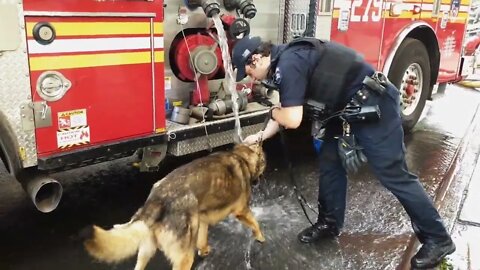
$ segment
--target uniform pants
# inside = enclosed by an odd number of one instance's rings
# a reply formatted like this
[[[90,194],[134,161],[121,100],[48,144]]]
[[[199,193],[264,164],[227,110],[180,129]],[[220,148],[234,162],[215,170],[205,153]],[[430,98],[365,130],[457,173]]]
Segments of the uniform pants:
[[[380,120],[374,123],[357,123],[351,125],[352,131],[363,151],[374,174],[385,187],[395,195],[411,219],[413,229],[421,241],[434,240],[442,240],[449,237],[441,218],[428,195],[420,183],[418,177],[408,171],[405,157],[404,134],[401,121],[398,90],[391,84],[387,89],[387,93],[382,96],[371,96],[368,102],[379,104],[382,115]],[[327,126],[326,137],[321,150],[319,159],[320,165],[319,195],[318,197],[320,214],[319,219],[329,220],[334,222],[338,229],[343,228],[346,203],[347,177],[345,170],[338,155],[337,140],[332,137],[342,129],[338,121]]]

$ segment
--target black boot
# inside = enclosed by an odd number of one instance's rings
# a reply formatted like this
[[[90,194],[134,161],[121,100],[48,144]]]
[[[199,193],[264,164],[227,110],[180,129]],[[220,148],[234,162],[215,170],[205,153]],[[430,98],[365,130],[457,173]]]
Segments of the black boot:
[[[339,235],[339,231],[336,226],[332,223],[328,223],[324,221],[318,221],[314,225],[307,228],[302,231],[298,234],[298,238],[300,242],[305,243],[312,243],[322,239],[328,238],[332,238]]]
[[[447,240],[439,241],[427,240],[416,254],[411,260],[411,265],[413,269],[423,269],[432,268],[440,264],[444,257],[454,252],[456,248],[453,242],[449,236]]]
[[[425,242],[425,238],[420,231],[418,227],[415,223],[411,222],[413,230],[417,238],[421,244],[424,244]]]

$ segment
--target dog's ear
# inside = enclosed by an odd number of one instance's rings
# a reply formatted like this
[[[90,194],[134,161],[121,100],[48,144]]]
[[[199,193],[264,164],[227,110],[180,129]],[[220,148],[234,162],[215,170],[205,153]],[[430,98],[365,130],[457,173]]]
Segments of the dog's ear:
[[[254,158],[253,159],[256,164],[254,173],[256,177],[259,177],[264,172],[266,165],[266,157],[261,144],[253,144],[248,147],[253,151]]]
[[[253,144],[248,146],[253,152],[258,154],[262,152],[263,150],[262,146],[259,144]]]

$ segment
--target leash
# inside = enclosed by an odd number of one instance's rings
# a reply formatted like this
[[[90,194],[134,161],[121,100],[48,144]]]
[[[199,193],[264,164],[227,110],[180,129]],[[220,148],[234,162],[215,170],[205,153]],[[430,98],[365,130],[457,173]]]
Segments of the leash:
[[[286,143],[285,134],[283,128],[280,128],[279,132],[284,155],[284,160],[287,164],[287,166],[289,173],[289,178],[294,190],[296,197],[296,198],[300,205],[305,216],[311,225],[314,226],[314,224],[310,218],[307,212],[306,207],[307,207],[313,212],[318,215],[318,212],[308,203],[306,199],[303,195],[298,188],[298,187],[295,176],[294,177],[293,166],[291,160],[289,157],[290,155],[289,154],[288,147]]]
[[[284,156],[284,160],[287,165],[289,176],[290,182],[293,187],[297,200],[300,205],[305,216],[311,225],[314,226],[314,224],[311,220],[307,212],[306,207],[307,207],[316,214],[318,215],[318,212],[308,203],[306,199],[303,195],[298,188],[298,186],[294,175],[292,162],[289,156],[288,145],[287,147],[284,130],[280,125],[280,130],[279,130],[282,148]],[[271,109],[266,117],[266,118],[263,124],[262,133],[264,132],[271,118]],[[264,139],[260,138],[259,144],[261,145]]]

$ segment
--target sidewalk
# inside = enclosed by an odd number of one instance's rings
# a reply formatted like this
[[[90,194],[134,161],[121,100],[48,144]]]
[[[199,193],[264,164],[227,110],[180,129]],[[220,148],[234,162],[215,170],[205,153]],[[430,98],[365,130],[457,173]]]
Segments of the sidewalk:
[[[442,185],[438,187],[434,201],[452,234],[452,237],[457,247],[457,251],[453,254],[447,257],[447,260],[437,269],[480,270],[480,259],[477,254],[480,254],[480,195],[480,139],[478,135],[480,134],[480,106],[477,110],[468,129],[466,135],[461,142],[450,167],[447,173],[442,181]],[[406,252],[401,269],[409,269],[409,265],[407,261],[415,252],[419,242],[413,237]]]
[[[451,262],[455,269],[475,270],[480,269],[480,257],[478,256],[480,253],[480,163],[477,159],[477,164],[469,185],[465,191],[465,195],[460,207],[459,215],[453,227],[453,237],[457,247],[457,252],[450,256]]]

